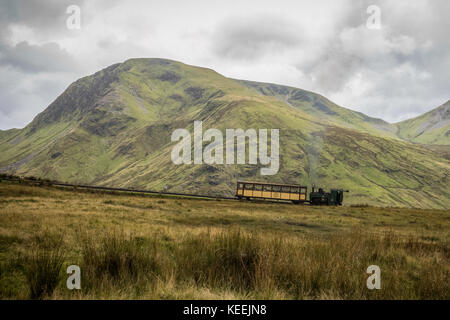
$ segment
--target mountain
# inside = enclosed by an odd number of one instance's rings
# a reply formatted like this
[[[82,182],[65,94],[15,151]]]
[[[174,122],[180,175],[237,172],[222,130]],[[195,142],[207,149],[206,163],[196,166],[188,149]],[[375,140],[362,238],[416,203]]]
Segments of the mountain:
[[[406,120],[398,123],[396,125],[398,129],[397,133],[399,137],[413,142],[425,144],[433,144],[450,145],[450,100],[441,106],[415,118]]]
[[[0,171],[29,176],[36,176],[71,182],[178,192],[190,192],[202,194],[233,195],[237,179],[303,184],[308,186],[339,187],[352,190],[346,198],[346,204],[359,204],[364,203],[382,206],[410,206],[432,208],[450,208],[450,192],[448,185],[450,162],[445,151],[401,140],[396,134],[396,126],[338,106],[321,95],[291,87],[226,78],[212,70],[163,59],[132,59],[107,68],[73,83],[25,128],[0,132]],[[203,120],[203,129],[216,128],[224,134],[228,128],[279,129],[280,153],[280,167],[277,175],[263,176],[259,172],[262,165],[239,164],[195,164],[175,165],[170,158],[175,142],[171,142],[171,135],[176,129],[185,128],[192,134],[195,120]]]

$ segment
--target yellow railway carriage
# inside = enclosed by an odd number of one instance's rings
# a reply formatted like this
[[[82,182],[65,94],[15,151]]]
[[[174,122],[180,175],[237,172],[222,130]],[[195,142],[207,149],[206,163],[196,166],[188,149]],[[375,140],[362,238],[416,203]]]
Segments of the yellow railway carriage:
[[[253,182],[238,181],[237,184],[236,195],[239,199],[246,198],[248,201],[250,198],[261,199],[267,199],[282,200],[291,201],[297,204],[305,202],[307,193],[307,187],[298,185],[265,183]]]

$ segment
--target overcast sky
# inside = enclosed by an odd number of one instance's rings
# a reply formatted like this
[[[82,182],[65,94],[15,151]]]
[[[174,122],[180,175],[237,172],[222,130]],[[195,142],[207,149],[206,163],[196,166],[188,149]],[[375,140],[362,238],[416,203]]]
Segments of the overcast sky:
[[[450,99],[450,0],[363,1],[344,0],[284,1],[218,1],[210,0],[170,1],[140,1],[22,0],[0,0],[0,129],[25,126],[51,103],[73,81],[115,63],[135,57],[160,57],[211,68],[228,77],[289,85],[319,93],[340,105],[391,122],[403,120],[430,110]],[[81,29],[67,29],[68,5],[78,5],[81,10]],[[365,23],[370,16],[366,11],[371,4],[381,9],[381,29],[369,29]]]

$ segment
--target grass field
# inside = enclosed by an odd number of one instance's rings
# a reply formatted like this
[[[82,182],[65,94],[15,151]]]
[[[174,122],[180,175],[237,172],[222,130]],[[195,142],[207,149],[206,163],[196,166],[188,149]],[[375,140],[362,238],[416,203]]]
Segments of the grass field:
[[[79,191],[0,182],[0,299],[291,299],[450,299],[449,271],[450,215],[448,211],[398,208],[379,208],[362,206],[326,207],[299,206],[279,203],[202,200]],[[66,285],[66,268],[73,263],[81,267],[81,290],[67,290]],[[378,265],[381,269],[381,290],[368,290],[366,286],[367,275],[366,270],[369,265]]]

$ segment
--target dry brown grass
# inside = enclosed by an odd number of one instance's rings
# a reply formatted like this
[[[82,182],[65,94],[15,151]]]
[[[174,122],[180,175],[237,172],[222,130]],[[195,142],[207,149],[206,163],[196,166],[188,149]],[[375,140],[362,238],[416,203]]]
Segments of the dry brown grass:
[[[359,207],[313,207],[271,203],[252,203],[229,201],[210,201],[80,192],[0,183],[0,297],[14,299],[32,297],[88,299],[96,298],[209,299],[260,298],[267,299],[449,299],[449,239],[450,221],[448,212],[435,210]],[[71,291],[65,288],[64,270],[68,264],[79,264],[82,271],[82,289]],[[382,271],[382,289],[371,291],[366,288],[366,268],[372,264],[379,265]],[[63,277],[57,271],[58,246],[45,246],[49,239],[63,238],[64,249]],[[55,268],[41,268],[45,263],[30,263],[16,257],[33,257],[32,252],[40,252],[40,257]],[[46,287],[46,282],[53,283],[50,279],[58,279],[56,287]],[[30,280],[35,272],[43,282]],[[33,294],[33,287],[42,289],[37,296]]]

